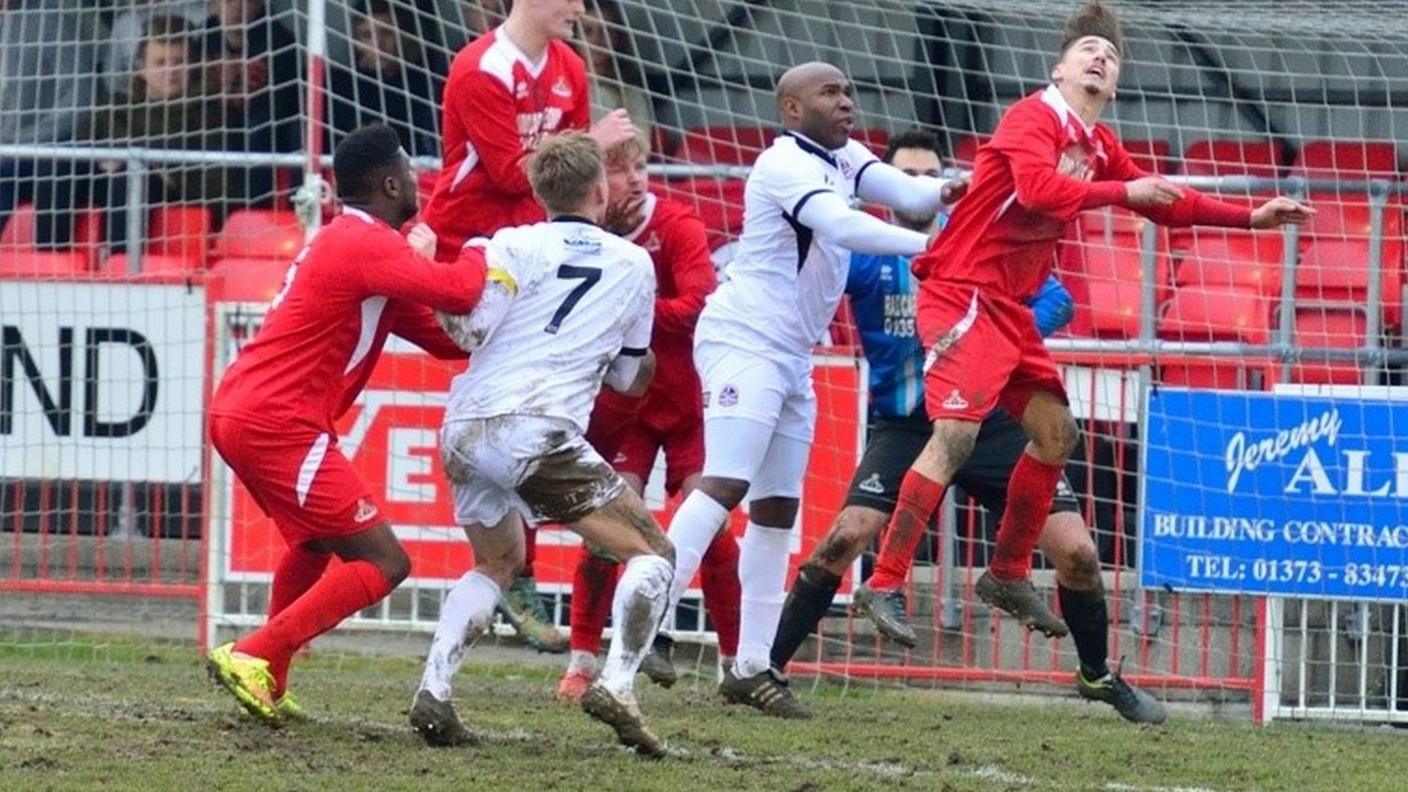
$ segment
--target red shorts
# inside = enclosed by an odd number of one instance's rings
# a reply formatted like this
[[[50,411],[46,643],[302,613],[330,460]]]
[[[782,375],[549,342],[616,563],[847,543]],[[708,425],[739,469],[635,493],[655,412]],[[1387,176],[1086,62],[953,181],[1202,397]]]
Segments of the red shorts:
[[[687,478],[702,471],[704,463],[703,414],[697,414],[690,419],[668,421],[668,428],[660,428],[647,418],[633,422],[622,431],[616,454],[609,460],[619,473],[635,475],[642,481],[648,480],[659,452],[663,448],[666,460],[666,477],[665,486],[668,496],[679,492]]]
[[[916,305],[918,329],[926,347],[924,390],[929,420],[949,419],[980,422],[998,405],[1019,421],[1034,391],[1046,391],[1066,401],[1063,380],[1038,331],[1030,308],[1005,297],[988,294],[971,285],[954,283],[928,283],[921,288]]]
[[[254,426],[235,418],[214,415],[208,420],[212,444],[261,508],[270,517],[291,547],[313,540],[356,535],[383,521],[381,512],[367,488],[338,448],[336,435],[297,431],[276,431]]]

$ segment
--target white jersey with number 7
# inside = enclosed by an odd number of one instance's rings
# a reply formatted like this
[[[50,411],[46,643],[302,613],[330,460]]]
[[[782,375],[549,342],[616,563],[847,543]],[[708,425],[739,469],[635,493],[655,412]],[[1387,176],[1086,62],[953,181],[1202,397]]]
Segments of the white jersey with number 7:
[[[511,415],[549,416],[571,420],[583,433],[609,365],[619,355],[644,356],[649,348],[656,288],[653,265],[647,251],[580,218],[560,218],[549,222],[503,229],[488,240],[473,240],[468,244],[485,246],[490,279],[480,304],[470,316],[444,321],[460,346],[473,351],[470,367],[453,381],[444,421]]]

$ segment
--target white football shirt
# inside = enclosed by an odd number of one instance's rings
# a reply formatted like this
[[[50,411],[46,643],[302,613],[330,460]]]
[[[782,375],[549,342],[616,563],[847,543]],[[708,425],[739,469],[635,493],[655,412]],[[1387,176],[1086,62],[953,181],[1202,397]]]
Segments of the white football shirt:
[[[757,159],[745,187],[743,231],[718,287],[708,299],[697,326],[696,339],[720,342],[749,350],[770,350],[791,355],[808,355],[827,329],[844,291],[851,252],[797,221],[801,207],[819,192],[834,192],[849,204],[853,199],[861,172],[878,158],[862,143],[851,139],[844,148],[832,152],[791,131],[782,133]]]
[[[562,218],[547,222],[499,230],[485,246],[489,269],[507,273],[516,290],[492,281],[487,285],[483,302],[463,321],[459,336],[470,335],[476,345],[468,369],[453,380],[445,417],[446,421],[514,414],[557,417],[572,421],[584,432],[607,368],[618,355],[645,355],[650,343],[656,288],[653,263],[645,250],[582,219]]]

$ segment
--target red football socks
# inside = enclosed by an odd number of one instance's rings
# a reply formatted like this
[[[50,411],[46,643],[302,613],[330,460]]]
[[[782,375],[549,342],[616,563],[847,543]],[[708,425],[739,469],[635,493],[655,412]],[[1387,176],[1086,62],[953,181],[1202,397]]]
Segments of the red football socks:
[[[331,559],[331,554],[312,551],[302,546],[292,546],[286,550],[275,572],[271,587],[268,611],[268,616],[272,618],[295,601],[314,584],[324,573]]]
[[[739,548],[737,540],[726,525],[717,534],[701,559],[700,578],[704,603],[717,635],[719,655],[732,658],[737,655],[739,636],[741,597],[741,587],[738,571]]]
[[[519,574],[520,577],[535,578],[534,564],[536,556],[537,542],[537,528],[525,527],[525,536],[524,561]]]
[[[1047,465],[1024,452],[1013,471],[1009,481],[1006,508],[999,527],[994,554],[989,566],[993,575],[1002,580],[1017,581],[1026,579],[1030,573],[1033,553],[1054,499],[1054,492],[1065,465]]]
[[[268,660],[272,669],[287,669],[293,654],[302,646],[316,637],[334,628],[345,619],[385,598],[393,588],[380,569],[370,562],[359,560],[333,566],[300,597],[273,617],[262,627],[236,643],[235,651]],[[275,696],[283,695],[281,686],[274,691]]]
[[[582,545],[579,550],[579,555],[574,573],[570,609],[570,649],[595,655],[601,650],[602,634],[609,617],[621,566],[612,560],[601,558]]]
[[[891,590],[902,586],[913,563],[914,552],[930,521],[942,502],[947,488],[947,484],[939,484],[911,468],[903,478],[897,498],[897,504],[884,535],[873,573],[866,585],[875,590]]]

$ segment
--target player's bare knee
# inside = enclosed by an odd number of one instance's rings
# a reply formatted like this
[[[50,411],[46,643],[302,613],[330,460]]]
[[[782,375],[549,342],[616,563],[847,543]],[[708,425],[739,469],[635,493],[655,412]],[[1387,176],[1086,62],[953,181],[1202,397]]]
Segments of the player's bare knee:
[[[847,507],[842,511],[828,536],[818,548],[818,551],[828,550],[827,555],[843,556],[845,564],[854,559],[880,532],[884,525],[884,516],[876,510],[854,507]]]
[[[707,476],[700,480],[697,489],[727,509],[731,510],[740,504],[748,491],[749,482],[736,479]]]
[[[396,544],[375,562],[381,572],[391,586],[397,586],[409,576],[411,569],[411,558],[399,544]]]
[[[1068,588],[1081,591],[1092,591],[1100,589],[1102,585],[1099,557],[1093,542],[1078,545],[1064,558],[1057,561],[1060,577]]]
[[[930,477],[937,481],[949,482],[971,455],[975,446],[979,425],[949,421],[941,421],[934,424],[934,432],[922,453],[928,464]]]

